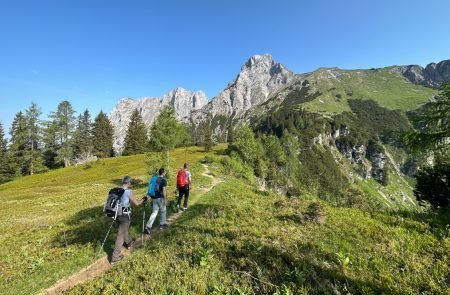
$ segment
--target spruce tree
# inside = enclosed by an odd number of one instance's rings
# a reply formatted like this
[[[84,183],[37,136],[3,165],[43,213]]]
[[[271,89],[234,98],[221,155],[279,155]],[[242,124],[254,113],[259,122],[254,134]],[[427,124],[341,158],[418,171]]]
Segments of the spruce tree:
[[[106,114],[101,110],[94,120],[92,131],[93,142],[94,154],[98,157],[102,158],[114,156],[113,146],[114,130],[112,125]]]
[[[10,151],[8,155],[9,159],[8,162],[9,162],[14,173],[17,176],[26,174],[26,163],[25,158],[28,146],[28,132],[26,119],[22,111],[19,111],[15,116],[12,123],[10,131],[11,140]]]
[[[56,121],[44,121],[43,125],[43,142],[44,146],[43,157],[45,166],[51,169],[61,167],[61,163],[56,162],[57,153],[58,147],[59,149],[59,144],[57,132],[57,125]]]
[[[207,121],[200,123],[198,129],[199,138],[200,144],[204,147],[206,152],[210,151],[213,145],[212,139],[211,120],[207,120]]]
[[[167,168],[169,165],[170,159],[169,155],[169,151],[174,148],[177,144],[181,143],[184,135],[182,134],[185,130],[176,118],[174,109],[170,107],[165,107],[161,112],[153,124],[150,131],[150,147],[154,150],[163,152],[164,156],[167,160]]]
[[[90,114],[88,110],[86,109],[83,114],[79,115],[76,129],[74,137],[74,144],[73,148],[74,152],[74,156],[77,158],[82,157],[86,157],[91,155],[93,149],[92,130],[92,124]]]
[[[448,140],[450,137],[450,82],[445,84],[444,84],[439,97],[435,100],[424,105],[419,113],[413,116],[413,123],[419,128],[411,132],[407,132],[403,134],[403,140],[410,149],[415,152],[423,152],[427,153],[434,152],[443,152],[448,153]]]
[[[142,154],[147,150],[148,144],[147,132],[147,128],[143,120],[141,115],[137,109],[135,109],[131,116],[126,135],[124,145],[124,149],[122,154],[126,156],[127,155]]]
[[[5,137],[4,128],[3,130],[3,126],[0,122],[0,184],[9,181],[13,176],[13,171],[10,171],[10,166],[8,160],[7,140]]]
[[[64,101],[59,104],[56,112],[51,114],[50,116],[56,123],[56,127],[57,129],[56,133],[58,138],[59,143],[59,147],[57,151],[57,155],[56,160],[63,163],[65,167],[70,166],[73,155],[73,147],[72,143],[75,124],[75,112],[70,102]]]
[[[39,148],[41,137],[41,129],[39,119],[41,113],[40,109],[36,103],[32,103],[30,107],[26,111],[26,119],[28,134],[28,147],[25,153],[25,162],[24,173],[32,175],[32,174],[46,171],[45,167],[44,167],[40,149]]]

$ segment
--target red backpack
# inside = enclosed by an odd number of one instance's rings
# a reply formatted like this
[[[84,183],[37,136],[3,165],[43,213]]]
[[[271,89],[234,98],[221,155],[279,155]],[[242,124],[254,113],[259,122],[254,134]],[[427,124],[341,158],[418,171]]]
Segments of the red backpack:
[[[179,188],[183,187],[187,185],[186,175],[186,171],[182,169],[181,171],[180,169],[177,175],[177,188]]]

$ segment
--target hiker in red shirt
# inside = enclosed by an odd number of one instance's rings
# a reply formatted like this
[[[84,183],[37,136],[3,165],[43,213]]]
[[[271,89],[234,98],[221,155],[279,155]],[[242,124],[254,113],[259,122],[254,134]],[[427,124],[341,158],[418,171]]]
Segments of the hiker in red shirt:
[[[177,175],[177,188],[179,192],[179,195],[177,203],[177,209],[180,210],[186,210],[188,205],[189,192],[191,188],[191,175],[189,171],[188,170],[188,166],[189,166],[186,162],[183,167],[183,169],[180,169]],[[184,201],[183,208],[180,208],[181,201],[183,197],[184,195]]]

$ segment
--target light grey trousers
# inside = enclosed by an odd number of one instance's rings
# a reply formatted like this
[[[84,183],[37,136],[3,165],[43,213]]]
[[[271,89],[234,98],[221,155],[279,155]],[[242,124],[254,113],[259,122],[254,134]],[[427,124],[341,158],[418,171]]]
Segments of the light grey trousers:
[[[152,213],[146,225],[146,226],[150,230],[155,220],[159,210],[161,210],[160,223],[160,225],[166,224],[166,205],[164,199],[165,198],[160,198],[156,199],[153,199],[152,202],[153,206]]]

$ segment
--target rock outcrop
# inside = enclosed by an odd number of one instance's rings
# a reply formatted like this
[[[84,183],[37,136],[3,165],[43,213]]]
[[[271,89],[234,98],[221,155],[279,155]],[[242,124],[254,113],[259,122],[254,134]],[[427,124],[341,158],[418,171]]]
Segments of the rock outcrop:
[[[283,86],[289,83],[294,78],[294,73],[281,64],[274,61],[271,55],[267,54],[263,55],[254,55],[243,65],[238,75],[218,96],[214,98],[204,107],[200,111],[196,111],[194,121],[198,121],[204,119],[205,115],[212,117],[219,115],[228,117],[241,114],[254,106],[264,103],[269,97],[272,94]]]
[[[120,100],[109,116],[109,118],[114,128],[114,133],[115,137],[114,144],[114,149],[117,153],[121,153],[123,147],[125,135],[131,115],[135,109],[138,109],[143,119],[147,126],[151,126],[153,122],[159,114],[162,108],[169,106],[173,107],[176,113],[177,119],[183,122],[189,122],[193,111],[201,108],[208,103],[208,99],[203,91],[192,92],[181,88],[177,88],[159,98],[151,97],[140,99],[125,98]]]
[[[396,66],[392,68],[395,71],[400,73],[406,77],[410,81],[415,84],[421,85],[434,88],[439,88],[442,82],[450,81],[450,60],[445,60],[438,63],[430,63],[424,68],[420,66],[416,65],[400,66]]]

